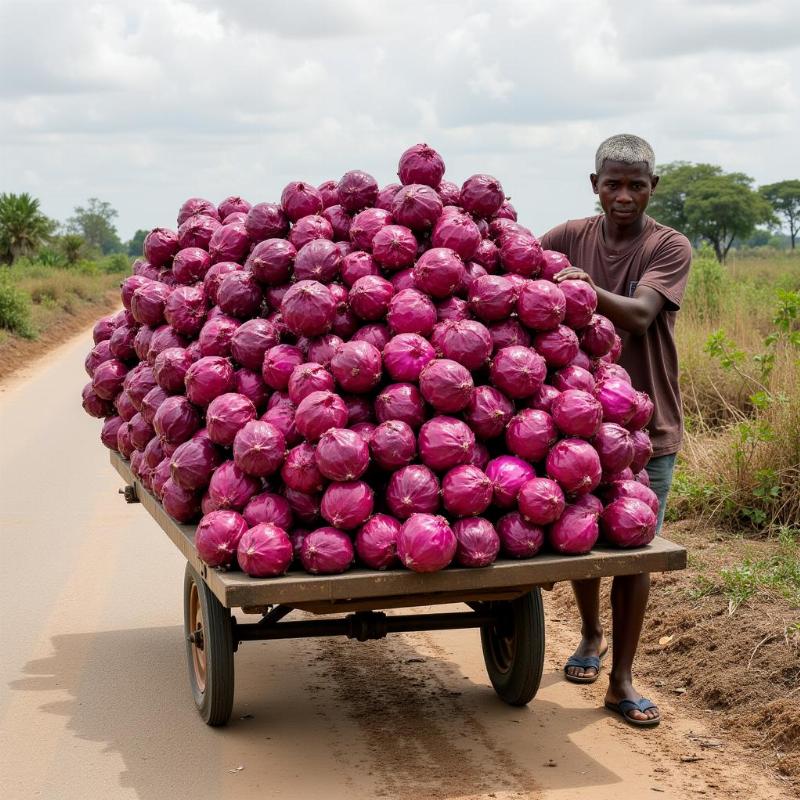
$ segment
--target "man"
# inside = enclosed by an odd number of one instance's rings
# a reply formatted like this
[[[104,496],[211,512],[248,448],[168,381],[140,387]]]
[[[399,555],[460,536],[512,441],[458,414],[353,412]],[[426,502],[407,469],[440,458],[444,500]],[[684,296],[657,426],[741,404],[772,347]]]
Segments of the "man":
[[[636,136],[624,134],[606,139],[597,150],[591,184],[600,201],[603,214],[562,224],[542,236],[542,247],[564,253],[572,265],[555,276],[555,281],[585,280],[598,291],[598,311],[613,322],[624,343],[620,363],[629,373],[635,387],[648,393],[656,406],[649,428],[654,454],[647,468],[652,487],[659,499],[658,531],[662,525],[675,459],[682,437],[682,420],[674,330],[675,318],[683,296],[692,257],[691,244],[681,233],[662,225],[644,213],[658,183],[653,150],[647,142]],[[658,708],[633,688],[632,669],[649,594],[650,574],[614,577],[611,591],[613,659],[605,705],[635,726],[654,726],[660,721]],[[586,684],[596,680],[608,646],[601,627],[599,611],[600,579],[572,582],[582,622],[582,641],[564,667],[567,680]]]

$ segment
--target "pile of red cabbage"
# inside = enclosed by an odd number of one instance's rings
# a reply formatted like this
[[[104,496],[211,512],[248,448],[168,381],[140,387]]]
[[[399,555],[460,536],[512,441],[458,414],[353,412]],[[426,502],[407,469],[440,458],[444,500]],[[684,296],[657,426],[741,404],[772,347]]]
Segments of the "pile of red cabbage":
[[[654,537],[658,502],[643,471],[652,452],[646,429],[654,406],[616,363],[622,345],[611,321],[596,313],[597,296],[581,281],[554,282],[552,277],[569,263],[563,254],[543,250],[536,236],[520,223],[497,178],[477,173],[458,185],[447,180],[441,155],[420,143],[401,154],[397,182],[380,187],[374,177],[356,169],[318,186],[298,180],[286,186],[277,202],[252,203],[232,195],[218,204],[192,197],[179,210],[176,228],[155,228],[146,237],[142,255],[120,287],[123,310],[96,323],[83,394],[83,409],[103,421],[102,443],[128,460],[135,475],[178,523],[195,524],[198,554],[209,566],[241,569],[256,577],[279,576],[295,564],[316,575],[342,572],[355,564],[375,569],[404,567],[425,573],[450,566],[485,567],[498,558],[531,558],[544,548],[567,554],[586,554],[600,538],[619,547],[642,546]]]

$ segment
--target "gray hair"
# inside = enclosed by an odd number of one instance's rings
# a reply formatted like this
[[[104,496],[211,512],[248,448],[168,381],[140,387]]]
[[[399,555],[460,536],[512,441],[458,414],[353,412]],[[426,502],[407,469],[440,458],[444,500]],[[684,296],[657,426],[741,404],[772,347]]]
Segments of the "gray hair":
[[[617,161],[627,164],[646,163],[650,175],[655,175],[655,156],[651,145],[645,140],[635,135],[629,134],[619,134],[608,138],[601,143],[597,150],[595,158],[595,172],[599,174],[606,160]]]

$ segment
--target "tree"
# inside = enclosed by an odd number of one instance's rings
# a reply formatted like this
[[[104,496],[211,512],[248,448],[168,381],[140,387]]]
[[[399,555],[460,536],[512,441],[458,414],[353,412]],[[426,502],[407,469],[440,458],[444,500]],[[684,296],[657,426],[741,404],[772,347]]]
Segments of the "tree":
[[[35,254],[54,232],[55,224],[41,213],[38,200],[26,193],[18,194],[1,193],[0,198],[0,263],[13,264],[15,260],[23,256]]]
[[[74,214],[67,222],[67,228],[68,232],[82,235],[88,247],[99,250],[103,254],[114,252],[120,252],[124,249],[114,224],[118,212],[106,201],[102,201],[97,198],[90,198],[86,207],[76,207]]]
[[[734,239],[746,239],[759,223],[767,223],[774,218],[772,208],[762,195],[752,189],[752,179],[740,172],[707,176],[693,181],[686,194],[683,211],[689,233],[707,240],[712,246],[719,262],[724,261]]]
[[[723,171],[721,167],[705,163],[695,164],[679,161],[666,164],[658,169],[659,182],[647,208],[649,215],[663,224],[676,229],[689,236],[689,227],[685,209],[686,199],[694,184],[704,179],[721,175]]]
[[[140,229],[135,232],[135,233],[127,245],[127,249],[128,255],[134,258],[142,256],[143,252],[144,239],[149,231]]]
[[[78,262],[84,253],[85,240],[80,234],[66,233],[61,237],[59,242],[61,251],[68,265],[72,266]]]
[[[776,215],[785,219],[788,224],[792,250],[795,249],[797,235],[800,231],[800,180],[794,179],[771,184],[760,187],[760,192],[772,206]]]

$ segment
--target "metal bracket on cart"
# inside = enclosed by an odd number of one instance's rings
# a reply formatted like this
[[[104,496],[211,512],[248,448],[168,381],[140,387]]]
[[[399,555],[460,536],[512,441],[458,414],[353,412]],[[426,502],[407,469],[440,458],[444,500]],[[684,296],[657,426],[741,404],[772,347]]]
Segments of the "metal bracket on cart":
[[[117,491],[124,496],[125,501],[129,504],[139,503],[140,501],[136,489],[135,485],[129,484],[122,488]]]

